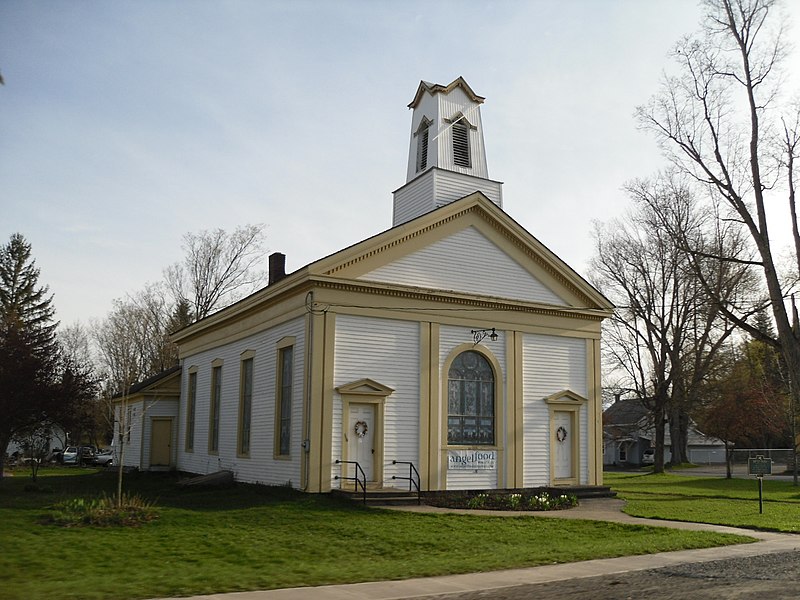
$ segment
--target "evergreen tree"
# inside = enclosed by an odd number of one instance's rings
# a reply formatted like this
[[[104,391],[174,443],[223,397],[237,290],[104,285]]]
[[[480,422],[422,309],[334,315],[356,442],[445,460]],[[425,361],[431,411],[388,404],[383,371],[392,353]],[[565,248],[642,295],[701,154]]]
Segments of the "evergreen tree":
[[[0,315],[4,319],[18,320],[31,337],[31,342],[38,351],[51,355],[56,345],[55,331],[58,323],[54,321],[55,312],[52,303],[52,295],[48,294],[48,286],[39,286],[38,281],[40,272],[31,256],[31,247],[20,233],[14,233],[7,244],[0,249]]]
[[[0,416],[0,457],[4,457],[10,439],[17,433],[48,423],[59,423],[63,418],[71,415],[73,405],[92,390],[93,381],[83,378],[76,378],[61,358],[55,332],[54,310],[48,288],[39,284],[39,271],[31,257],[31,247],[20,234],[14,234],[5,246],[0,247]]]

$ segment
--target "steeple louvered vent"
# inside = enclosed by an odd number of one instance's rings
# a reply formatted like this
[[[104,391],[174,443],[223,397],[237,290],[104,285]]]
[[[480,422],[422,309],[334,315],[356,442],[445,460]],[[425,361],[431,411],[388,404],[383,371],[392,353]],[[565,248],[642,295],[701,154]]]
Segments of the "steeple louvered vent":
[[[429,135],[429,126],[426,125],[423,130],[420,131],[418,135],[417,160],[417,172],[424,171],[427,167],[427,166]]]
[[[464,122],[457,122],[452,126],[453,146],[453,153],[454,165],[467,168],[471,167],[469,141],[469,128]]]

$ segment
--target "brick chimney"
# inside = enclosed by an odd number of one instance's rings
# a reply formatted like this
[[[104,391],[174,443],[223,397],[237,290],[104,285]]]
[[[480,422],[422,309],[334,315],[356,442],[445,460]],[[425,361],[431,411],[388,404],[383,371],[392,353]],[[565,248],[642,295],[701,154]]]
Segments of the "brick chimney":
[[[268,285],[271,285],[281,280],[286,276],[285,269],[285,255],[279,252],[275,252],[270,255],[269,258]]]

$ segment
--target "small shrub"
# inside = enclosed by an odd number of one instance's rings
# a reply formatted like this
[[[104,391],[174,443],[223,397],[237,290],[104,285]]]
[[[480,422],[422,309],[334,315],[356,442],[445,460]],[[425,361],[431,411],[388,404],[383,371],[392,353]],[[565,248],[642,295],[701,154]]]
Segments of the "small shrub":
[[[486,508],[488,502],[490,498],[488,494],[482,493],[467,499],[467,508],[474,509],[481,509]]]
[[[122,499],[119,507],[115,497],[103,496],[99,498],[73,498],[55,505],[51,514],[44,519],[45,523],[56,524],[64,527],[87,526],[136,526],[156,519],[158,514],[154,504],[137,495],[126,495]]]
[[[49,486],[43,485],[36,482],[29,482],[24,487],[24,492],[41,493],[53,493],[53,488]]]
[[[574,507],[578,505],[577,497],[571,494],[554,495],[546,491],[535,493],[531,491],[521,493],[497,491],[499,492],[483,492],[472,496],[465,494],[447,494],[427,499],[428,504],[451,508],[458,508],[492,510],[541,511],[560,510]]]
[[[523,502],[523,498],[522,494],[517,493],[513,493],[505,496],[505,500],[510,510],[519,510],[521,507]]]

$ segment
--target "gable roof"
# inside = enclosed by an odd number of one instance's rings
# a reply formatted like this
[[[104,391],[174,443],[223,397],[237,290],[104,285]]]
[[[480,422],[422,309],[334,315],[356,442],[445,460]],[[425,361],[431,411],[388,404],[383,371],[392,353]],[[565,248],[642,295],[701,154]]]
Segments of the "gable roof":
[[[156,374],[132,385],[128,391],[128,396],[144,393],[157,390],[162,393],[171,394],[175,393],[176,389],[179,395],[179,387],[175,389],[174,385],[167,387],[167,384],[172,384],[177,383],[182,369],[181,365],[176,365],[172,367]],[[119,394],[112,399],[116,401],[122,398],[124,394]]]
[[[470,224],[478,226],[499,239],[520,256],[534,264],[554,285],[558,285],[571,296],[572,302],[556,305],[540,302],[513,301],[517,310],[559,311],[562,316],[581,316],[600,320],[609,316],[614,307],[610,301],[511,217],[480,192],[476,192],[309,264],[232,305],[213,314],[173,334],[172,340],[179,343],[236,316],[245,316],[281,299],[310,291],[316,286],[342,288],[391,295],[417,295],[433,301],[470,303],[476,306],[508,307],[510,299],[488,296],[481,298],[475,294],[449,290],[411,287],[407,285],[360,280],[359,276],[394,259],[409,254],[408,245],[423,239],[432,239]]]
[[[603,421],[605,425],[629,425],[638,424],[642,418],[649,417],[649,412],[642,402],[639,398],[618,399],[603,412]]]

